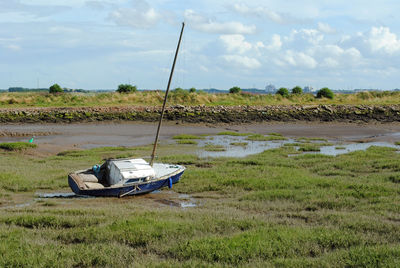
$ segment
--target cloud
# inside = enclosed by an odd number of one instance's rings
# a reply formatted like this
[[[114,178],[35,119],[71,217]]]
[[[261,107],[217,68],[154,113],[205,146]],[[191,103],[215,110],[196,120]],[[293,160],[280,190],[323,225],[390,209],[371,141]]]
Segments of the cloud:
[[[391,32],[389,28],[387,27],[372,27],[367,42],[369,43],[370,47],[373,52],[382,52],[380,51],[390,54],[392,54],[400,51],[400,40],[398,40],[397,35]]]
[[[186,22],[194,29],[203,32],[207,33],[220,34],[254,34],[256,30],[256,26],[254,25],[247,26],[241,23],[236,21],[224,22],[217,22],[207,18],[207,17],[201,15],[190,9],[186,9],[184,13],[184,17]]]
[[[70,27],[60,26],[52,26],[51,28],[50,26],[49,32],[53,34],[77,34],[83,32],[79,29]]]
[[[267,49],[272,50],[280,50],[282,46],[282,43],[280,35],[276,34],[275,33],[272,37],[271,42],[267,47]]]
[[[281,57],[275,61],[277,65],[284,66],[288,66],[286,65],[297,67],[301,67],[309,69],[313,69],[317,67],[318,63],[317,62],[314,58],[309,55],[308,55],[303,52],[299,52],[291,50],[286,50],[285,54]]]
[[[0,13],[11,13],[24,14],[28,22],[32,19],[28,15],[36,17],[47,17],[63,11],[69,10],[70,8],[64,5],[46,4],[30,4],[32,3],[27,4],[22,1],[18,0],[7,0],[5,1],[0,1]]]
[[[228,63],[232,64],[236,67],[243,67],[249,69],[256,69],[262,66],[261,65],[261,64],[257,59],[245,56],[237,55],[223,55],[222,58]]]
[[[332,28],[329,24],[325,24],[325,23],[318,22],[318,30],[323,33],[328,34],[335,34],[337,33],[336,29]]]
[[[144,0],[133,0],[133,8],[120,8],[111,12],[109,15],[109,18],[119,25],[124,26],[128,26],[136,28],[149,28],[155,25],[159,22],[162,17],[160,13],[159,13],[153,8]]]
[[[292,42],[296,44],[298,46],[306,46],[310,44],[313,45],[317,45],[323,41],[324,40],[324,36],[321,32],[316,29],[304,29],[296,30],[294,29],[289,36],[288,36],[284,38],[286,42]],[[303,44],[305,40],[306,44]]]
[[[21,49],[22,48],[18,45],[12,44],[8,44],[10,45],[6,45],[5,47],[10,50],[15,51],[20,51]]]
[[[278,24],[294,24],[303,23],[306,21],[301,19],[290,16],[292,15],[275,12],[265,7],[260,6],[256,7],[249,7],[248,5],[244,4],[233,4],[232,7],[233,10],[238,13],[247,16],[254,16],[260,18],[265,18],[270,20]]]
[[[219,37],[223,44],[226,48],[229,53],[237,52],[240,54],[242,54],[252,49],[253,45],[250,43],[246,41],[243,35],[236,34],[234,35],[222,35]]]

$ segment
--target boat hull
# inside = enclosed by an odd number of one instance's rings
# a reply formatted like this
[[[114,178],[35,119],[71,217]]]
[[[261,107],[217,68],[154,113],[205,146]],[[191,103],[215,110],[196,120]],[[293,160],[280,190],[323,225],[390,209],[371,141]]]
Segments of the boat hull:
[[[116,197],[138,195],[148,193],[153,191],[167,186],[172,183],[173,184],[178,182],[184,171],[183,169],[182,171],[169,177],[158,180],[152,181],[138,185],[129,185],[118,187],[106,187],[99,189],[81,189],[76,181],[70,176],[68,176],[68,183],[73,192],[78,195],[94,196],[99,197]]]

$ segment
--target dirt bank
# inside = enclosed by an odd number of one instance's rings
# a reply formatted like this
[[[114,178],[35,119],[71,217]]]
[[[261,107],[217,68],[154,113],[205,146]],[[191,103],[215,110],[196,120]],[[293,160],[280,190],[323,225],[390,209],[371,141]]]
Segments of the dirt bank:
[[[165,120],[185,122],[188,123],[244,123],[277,121],[282,122],[300,121],[321,122],[331,122],[335,121],[342,122],[400,122],[400,105],[381,105],[377,106],[361,105],[316,105],[254,106],[183,106],[179,105],[168,107],[165,114]],[[126,121],[140,121],[151,122],[156,121],[159,117],[161,107],[151,107],[129,106],[127,107],[85,107],[63,108],[34,108],[0,109],[0,123],[33,123],[40,122],[55,123],[64,122],[68,123],[73,122],[88,122],[117,120]]]

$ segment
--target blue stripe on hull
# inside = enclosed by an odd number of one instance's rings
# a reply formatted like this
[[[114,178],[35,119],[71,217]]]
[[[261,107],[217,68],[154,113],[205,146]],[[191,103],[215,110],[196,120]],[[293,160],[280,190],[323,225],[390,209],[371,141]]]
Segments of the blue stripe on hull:
[[[118,197],[125,193],[133,190],[136,186],[125,186],[117,188],[106,187],[101,189],[85,190],[81,190],[72,178],[68,177],[68,182],[70,187],[75,194],[79,195],[83,195],[103,197]],[[184,171],[175,175],[159,181],[154,182],[150,182],[146,184],[143,184],[138,187],[141,189],[128,194],[129,196],[134,195],[145,194],[164,187],[168,186],[168,181],[171,177],[173,183],[177,183]]]

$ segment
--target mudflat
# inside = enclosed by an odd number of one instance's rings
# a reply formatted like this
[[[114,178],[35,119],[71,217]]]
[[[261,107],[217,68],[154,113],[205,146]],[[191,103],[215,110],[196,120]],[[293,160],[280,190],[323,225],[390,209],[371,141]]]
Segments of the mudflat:
[[[24,141],[31,136],[35,136],[35,143],[39,144],[42,152],[54,153],[71,148],[89,148],[109,146],[135,146],[153,143],[156,130],[156,123],[140,122],[107,122],[99,123],[44,124],[5,124],[0,127],[0,142],[19,141]],[[400,123],[372,123],[364,124],[329,122],[304,122],[276,123],[270,122],[246,124],[197,124],[164,122],[159,139],[165,141],[178,134],[192,134],[196,135],[207,134],[215,134],[226,130],[247,133],[266,134],[276,132],[288,137],[320,137],[334,140],[351,141],[363,140],[395,142],[400,138]]]

